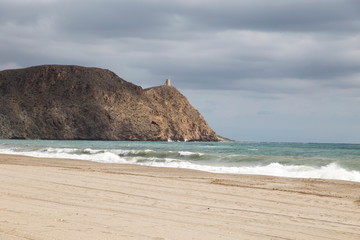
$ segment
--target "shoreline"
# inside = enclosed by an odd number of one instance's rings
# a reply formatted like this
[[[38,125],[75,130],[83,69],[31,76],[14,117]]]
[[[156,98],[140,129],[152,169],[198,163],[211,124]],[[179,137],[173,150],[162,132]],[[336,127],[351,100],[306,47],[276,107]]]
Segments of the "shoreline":
[[[240,175],[212,173],[186,169],[151,167],[135,165],[102,163],[80,160],[29,157],[25,156],[0,154],[0,180],[2,184],[0,191],[0,238],[5,240],[42,239],[148,239],[156,240],[171,239],[360,239],[360,183],[340,180],[308,179],[287,178],[257,175]]]

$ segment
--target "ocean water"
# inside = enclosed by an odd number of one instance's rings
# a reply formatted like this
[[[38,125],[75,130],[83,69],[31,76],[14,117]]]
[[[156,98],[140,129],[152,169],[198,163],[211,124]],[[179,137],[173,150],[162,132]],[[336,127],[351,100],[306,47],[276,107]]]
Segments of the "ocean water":
[[[63,141],[41,140],[0,140],[0,153],[9,154],[18,154],[30,156],[52,158],[65,158],[87,160],[105,163],[132,164],[161,167],[185,168],[218,173],[245,174],[254,174],[287,177],[333,179],[346,180],[360,182],[360,144],[283,143],[261,142],[222,142],[218,143],[190,142],[133,142],[111,141]]]

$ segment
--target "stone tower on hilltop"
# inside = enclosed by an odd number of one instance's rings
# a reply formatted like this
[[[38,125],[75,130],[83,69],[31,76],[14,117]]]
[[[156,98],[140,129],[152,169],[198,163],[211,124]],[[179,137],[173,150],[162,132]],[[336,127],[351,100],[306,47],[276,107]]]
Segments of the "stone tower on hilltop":
[[[171,86],[171,79],[166,79],[165,84],[165,86]]]

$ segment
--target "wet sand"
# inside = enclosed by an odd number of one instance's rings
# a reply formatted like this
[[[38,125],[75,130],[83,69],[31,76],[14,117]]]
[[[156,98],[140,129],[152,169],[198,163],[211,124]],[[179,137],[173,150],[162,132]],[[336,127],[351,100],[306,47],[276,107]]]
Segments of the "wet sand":
[[[45,159],[11,155],[0,155],[0,240],[50,240],[109,239],[113,240],[124,239],[176,240],[181,239],[217,239],[339,239],[343,240],[360,239],[360,183],[328,180],[282,178],[262,176],[217,174],[181,169],[144,167],[133,165],[105,164],[85,161],[58,159]]]

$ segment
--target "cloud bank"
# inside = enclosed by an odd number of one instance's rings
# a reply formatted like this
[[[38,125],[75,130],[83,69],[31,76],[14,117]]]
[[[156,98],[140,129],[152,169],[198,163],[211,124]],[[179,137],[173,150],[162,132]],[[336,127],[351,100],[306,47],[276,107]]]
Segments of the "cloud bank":
[[[195,0],[189,1],[141,0],[133,1],[97,0],[81,1],[57,0],[7,0],[0,3],[0,69],[14,68],[53,63],[103,67],[112,70],[125,79],[145,87],[162,84],[164,78],[172,78],[175,85],[186,93],[219,133],[238,139],[248,140],[325,141],[337,141],[337,136],[345,135],[338,140],[360,142],[360,138],[352,133],[359,132],[360,107],[360,2],[355,0],[323,0],[315,1],[303,0],[285,1],[247,0],[243,1]],[[221,125],[222,118],[226,118],[226,125]]]

